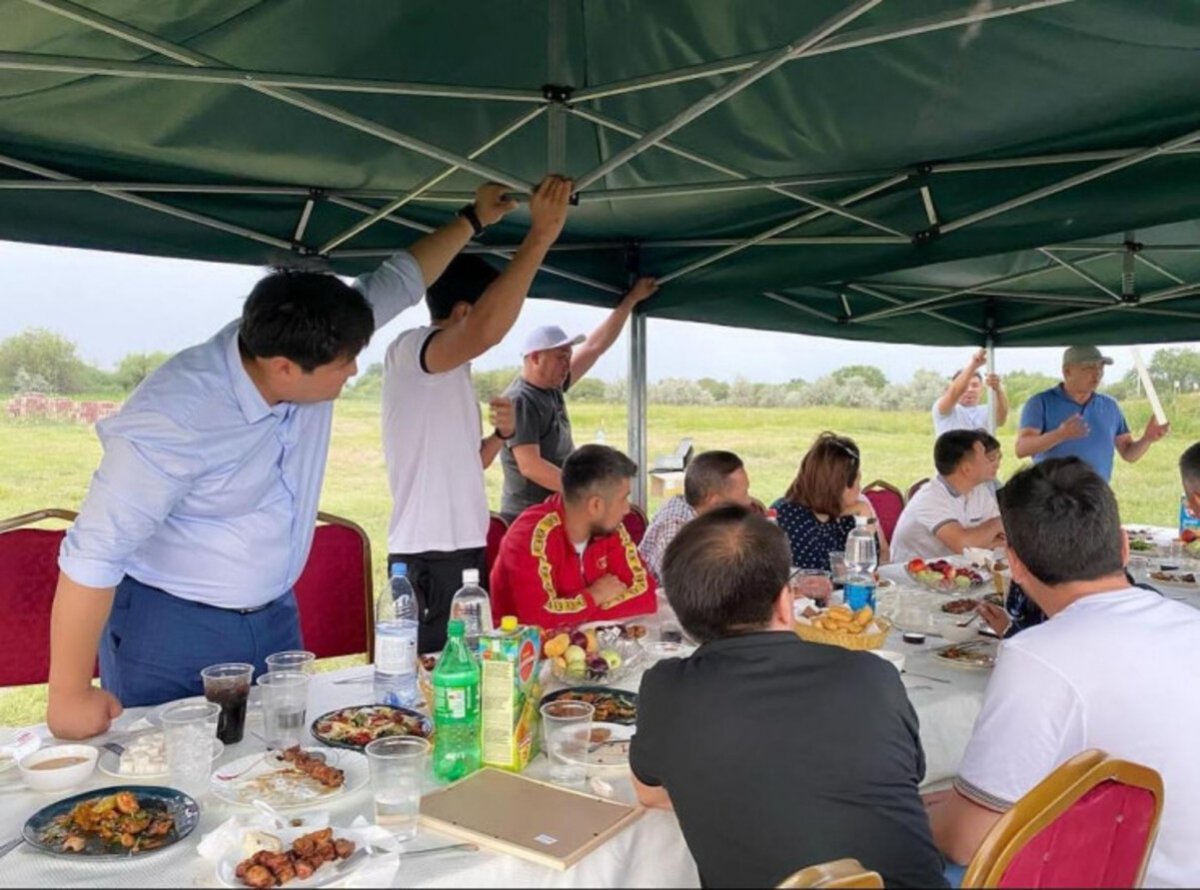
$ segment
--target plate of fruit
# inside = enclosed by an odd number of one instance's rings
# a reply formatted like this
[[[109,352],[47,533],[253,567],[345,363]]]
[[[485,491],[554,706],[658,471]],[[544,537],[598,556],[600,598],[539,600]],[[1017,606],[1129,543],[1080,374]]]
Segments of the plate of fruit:
[[[986,568],[957,566],[945,559],[926,561],[917,557],[906,564],[907,575],[915,582],[933,590],[944,593],[962,593],[976,586],[989,582],[992,574]]]
[[[573,685],[586,684],[604,685],[627,676],[638,667],[644,654],[635,637],[620,625],[608,624],[560,631],[549,635],[543,644],[543,654],[549,664],[552,676],[559,681]]]

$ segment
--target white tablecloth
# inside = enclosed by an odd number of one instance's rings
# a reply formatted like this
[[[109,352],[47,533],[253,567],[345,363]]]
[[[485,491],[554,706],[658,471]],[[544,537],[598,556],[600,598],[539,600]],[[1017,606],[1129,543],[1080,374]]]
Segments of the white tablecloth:
[[[395,886],[413,887],[512,886],[554,887],[625,886],[656,887],[699,886],[698,875],[673,813],[649,810],[630,827],[563,873],[507,855],[486,852],[445,854],[402,861]],[[203,799],[201,825],[191,837],[174,848],[143,859],[107,864],[48,857],[23,845],[0,861],[0,887],[118,885],[124,887],[215,886],[213,869],[194,852],[200,837],[240,810],[210,797]],[[927,759],[927,785],[953,777],[980,705],[987,672],[961,670],[933,660],[932,651],[940,641],[933,637],[922,647],[906,646],[895,634],[888,647],[906,653],[908,674],[904,679],[921,722],[921,735]],[[84,788],[60,794],[38,794],[21,786],[14,770],[0,778],[0,842],[18,835],[25,820],[42,806],[73,793],[119,783],[98,771]],[[310,691],[309,718],[335,708],[369,701],[371,683],[340,683],[336,681],[371,676],[369,666],[315,675]],[[372,818],[372,802],[366,787],[328,808],[334,825],[347,825],[357,814]],[[248,733],[244,742],[228,747],[216,764],[226,763],[262,748]],[[143,726],[146,709],[133,709],[122,716],[113,730],[118,736]],[[457,840],[422,829],[408,849],[438,846]],[[608,779],[618,799],[634,802],[632,787],[627,778]],[[547,764],[541,756],[529,768],[530,776],[544,777]],[[261,730],[261,715],[251,710],[247,728]],[[621,684],[635,689],[640,676]],[[914,674],[946,680],[940,683]]]

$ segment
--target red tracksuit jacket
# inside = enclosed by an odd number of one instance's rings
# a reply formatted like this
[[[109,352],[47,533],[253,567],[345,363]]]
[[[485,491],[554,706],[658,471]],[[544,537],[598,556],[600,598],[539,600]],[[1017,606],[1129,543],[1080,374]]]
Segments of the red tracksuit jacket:
[[[495,617],[514,613],[522,624],[538,625],[546,630],[600,620],[606,621],[653,613],[657,610],[656,582],[642,562],[635,544],[622,525],[611,535],[590,539],[581,559],[567,536],[561,495],[555,495],[521,513],[505,535],[490,576],[490,593]],[[615,576],[629,589],[626,595],[601,607],[593,601],[586,588],[607,573]]]

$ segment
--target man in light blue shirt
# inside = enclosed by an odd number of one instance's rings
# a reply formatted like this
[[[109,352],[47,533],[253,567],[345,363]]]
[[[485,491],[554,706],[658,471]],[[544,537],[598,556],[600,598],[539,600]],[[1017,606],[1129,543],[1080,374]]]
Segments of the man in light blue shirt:
[[[1063,383],[1032,397],[1023,408],[1016,448],[1017,457],[1032,457],[1035,464],[1049,458],[1076,456],[1084,460],[1106,481],[1111,481],[1114,448],[1127,462],[1136,462],[1146,453],[1151,445],[1167,434],[1170,425],[1160,425],[1152,416],[1141,439],[1134,439],[1117,402],[1109,396],[1097,392],[1106,365],[1112,364],[1112,358],[1103,356],[1095,346],[1071,346],[1063,354]]]
[[[80,512],[59,553],[60,576],[53,609],[48,724],[59,738],[83,738],[105,731],[123,706],[154,704],[200,691],[199,669],[216,662],[250,662],[260,669],[268,653],[302,646],[292,587],[305,565],[312,540],[329,443],[333,405],[374,330],[417,302],[479,227],[497,221],[514,206],[499,185],[484,185],[458,218],[385,261],[380,268],[348,285],[332,274],[278,271],[259,281],[246,301],[242,317],[205,343],[182,351],[144,381],[117,415],[97,426],[105,452]],[[98,647],[104,690],[90,686]]]

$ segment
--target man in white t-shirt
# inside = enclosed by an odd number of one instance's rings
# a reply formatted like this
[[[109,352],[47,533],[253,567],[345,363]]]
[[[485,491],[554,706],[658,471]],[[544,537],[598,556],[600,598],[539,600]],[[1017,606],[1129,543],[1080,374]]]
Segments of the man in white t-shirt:
[[[1048,615],[1048,620],[1005,641],[952,790],[927,799],[936,842],[951,861],[967,863],[1000,815],[1063,762],[1088,748],[1155,769],[1164,781],[1164,808],[1143,884],[1148,887],[1200,887],[1200,759],[1196,752],[1200,721],[1196,684],[1200,671],[1200,610],[1164,598],[1152,591],[1130,586],[1123,571],[1129,552],[1112,490],[1083,460],[1075,457],[1047,460],[1018,473],[1002,488],[1000,499],[1013,578]]]
[[[904,508],[897,523],[891,544],[892,560],[905,563],[914,558],[933,559],[960,553],[967,547],[991,548],[1002,545],[1004,531],[992,484],[999,458],[998,443],[984,430],[953,430],[938,437],[934,450],[934,460],[938,475],[916,493]],[[995,444],[994,457],[989,458],[989,448]]]
[[[972,356],[968,365],[957,373],[950,381],[946,389],[933,406],[932,413],[935,435],[939,436],[949,430],[986,428],[988,419],[987,405],[979,404],[985,382],[979,370],[986,364],[986,351],[980,350]],[[991,398],[996,402],[996,427],[1004,426],[1008,414],[1008,401],[999,376],[995,374],[988,374],[986,380],[986,385],[992,392]]]
[[[486,542],[489,514],[483,474],[514,430],[512,407],[508,400],[492,400],[493,433],[483,437],[480,411],[470,375],[470,362],[503,339],[515,322],[536,272],[565,222],[573,182],[558,176],[547,176],[530,199],[530,231],[506,267],[499,274],[477,255],[458,256],[426,294],[432,324],[403,332],[390,344],[385,357],[382,392],[382,438],[393,505],[388,532],[389,563],[405,562],[417,596],[420,615],[418,645],[421,652],[436,651],[444,646],[450,603],[467,569],[477,569],[481,584],[487,584]],[[515,206],[499,185],[482,186],[477,201],[460,211],[477,235]]]

